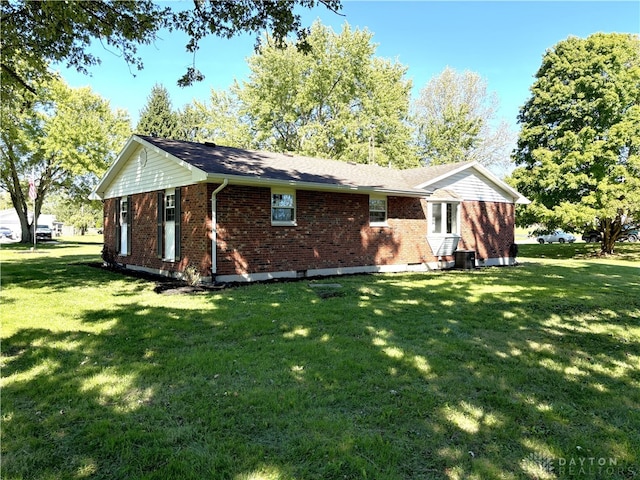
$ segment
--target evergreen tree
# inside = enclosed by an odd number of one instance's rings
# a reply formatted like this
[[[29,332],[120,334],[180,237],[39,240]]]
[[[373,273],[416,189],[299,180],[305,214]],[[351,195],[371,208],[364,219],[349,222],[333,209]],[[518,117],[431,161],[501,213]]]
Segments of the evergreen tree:
[[[175,139],[179,138],[177,114],[172,109],[171,101],[167,90],[163,85],[156,84],[152,89],[145,106],[140,113],[140,118],[135,131],[140,134],[169,139]]]

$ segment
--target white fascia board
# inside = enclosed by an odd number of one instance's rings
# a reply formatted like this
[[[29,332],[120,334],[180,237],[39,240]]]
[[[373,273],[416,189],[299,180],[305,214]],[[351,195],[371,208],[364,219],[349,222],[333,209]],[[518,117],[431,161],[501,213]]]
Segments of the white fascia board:
[[[431,192],[425,191],[390,189],[372,186],[361,186],[328,184],[324,184],[309,182],[303,182],[292,180],[281,180],[258,177],[252,177],[236,175],[223,175],[209,174],[206,181],[218,183],[228,178],[230,185],[238,185],[268,187],[286,187],[301,190],[337,192],[360,194],[375,194],[391,196],[422,198],[430,196]]]
[[[457,198],[442,196],[434,196],[436,195],[428,197],[428,201],[432,203],[462,203],[464,200]]]

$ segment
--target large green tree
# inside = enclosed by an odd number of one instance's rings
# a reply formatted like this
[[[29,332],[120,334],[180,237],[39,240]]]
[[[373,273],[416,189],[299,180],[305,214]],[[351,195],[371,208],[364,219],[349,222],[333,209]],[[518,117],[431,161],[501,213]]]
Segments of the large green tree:
[[[179,112],[179,121],[180,139],[195,141],[210,141],[218,144],[244,148],[250,148],[254,145],[252,140],[248,120],[241,114],[242,104],[235,94],[230,91],[216,91],[212,87],[209,102],[194,100],[193,104],[188,105]]]
[[[532,201],[519,218],[522,224],[541,223],[550,228],[558,225],[575,230],[591,223],[603,233],[602,253],[613,253],[615,242],[624,223],[640,216],[640,40],[637,35],[597,33],[585,39],[570,37],[546,52],[531,91],[532,95],[521,110],[519,120],[522,126],[514,159],[518,167],[513,173],[512,184]]]
[[[62,191],[48,196],[46,203],[43,207],[43,211],[47,211],[55,215],[56,221],[63,223],[66,226],[70,226],[74,227],[74,231],[83,235],[91,228],[102,228],[104,219],[103,206],[101,201],[87,201],[87,196],[79,197],[68,191]],[[87,183],[93,185],[93,178],[87,178]]]
[[[99,63],[100,59],[89,51],[89,45],[98,41],[111,51],[115,50],[131,66],[139,70],[144,66],[137,52],[138,45],[153,43],[161,29],[167,28],[185,31],[190,39],[185,48],[195,54],[203,37],[212,34],[226,39],[243,32],[257,33],[268,28],[277,42],[281,42],[293,31],[304,48],[307,29],[302,26],[300,14],[294,14],[294,7],[312,8],[320,3],[335,12],[341,8],[340,0],[195,0],[190,4],[175,2],[161,6],[150,0],[123,1],[119,0],[38,1],[26,0],[0,1],[1,77],[4,95],[4,86],[11,83],[35,93],[37,80],[49,75],[49,63],[61,62],[86,73],[88,68]],[[185,86],[204,77],[193,62],[179,82]]]
[[[170,9],[161,8],[150,0],[132,1],[43,1],[15,0],[0,2],[0,25],[2,37],[1,66],[3,84],[17,84],[33,93],[37,91],[37,80],[41,80],[50,75],[49,63],[59,62],[86,74],[88,68],[99,63],[100,59],[88,51],[91,43],[99,41],[107,48],[116,50],[127,63],[138,69],[142,68],[142,62],[136,51],[138,44],[149,44],[155,39],[158,31],[168,25]]]
[[[152,89],[146,104],[142,109],[140,113],[140,118],[135,130],[136,133],[170,139],[175,139],[179,137],[178,124],[178,114],[173,110],[169,93],[165,87],[157,83]]]
[[[320,156],[363,163],[369,162],[404,167],[417,165],[417,159],[411,148],[411,129],[407,123],[411,82],[405,78],[407,69],[401,64],[374,56],[376,47],[372,42],[372,34],[366,30],[353,30],[346,24],[338,35],[331,29],[317,22],[312,25],[307,41],[311,49],[305,54],[291,44],[282,49],[265,42],[259,52],[248,60],[251,73],[248,81],[236,86],[234,92],[241,101],[257,147],[280,151],[289,151],[312,156]]]
[[[130,133],[129,119],[124,111],[111,111],[110,104],[87,88],[70,88],[57,77],[37,85],[35,96],[27,103],[16,101],[3,102],[0,108],[2,127],[0,131],[0,188],[8,192],[21,222],[22,240],[27,242],[33,239],[29,212],[35,211],[35,219],[39,216],[43,204],[49,195],[56,192],[63,192],[81,204],[85,202],[98,177],[106,170]],[[30,176],[35,180],[37,197],[33,203],[28,195]],[[21,98],[17,94],[14,99]]]
[[[426,164],[434,165],[474,160],[486,166],[505,166],[509,161],[509,152],[514,138],[505,121],[500,122],[496,117],[498,102],[497,96],[487,91],[487,83],[479,74],[469,71],[460,73],[448,66],[444,71],[429,81],[422,89],[418,98],[413,102],[412,109],[413,121],[416,127],[416,140],[421,160]]]

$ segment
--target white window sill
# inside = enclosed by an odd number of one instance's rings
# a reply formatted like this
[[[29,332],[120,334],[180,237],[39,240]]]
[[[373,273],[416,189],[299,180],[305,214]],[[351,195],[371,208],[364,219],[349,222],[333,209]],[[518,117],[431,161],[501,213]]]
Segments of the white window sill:
[[[297,222],[295,221],[272,221],[271,224],[273,226],[297,226]]]

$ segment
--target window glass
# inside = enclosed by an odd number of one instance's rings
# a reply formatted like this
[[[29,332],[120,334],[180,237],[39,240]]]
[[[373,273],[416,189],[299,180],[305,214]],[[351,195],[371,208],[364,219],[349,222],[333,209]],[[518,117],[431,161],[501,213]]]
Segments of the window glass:
[[[449,203],[443,202],[441,203],[432,203],[431,205],[430,232],[434,234],[458,234],[458,216],[459,204],[453,202]]]
[[[120,205],[121,203],[120,220],[120,224],[125,226],[128,222],[128,203],[127,199],[122,199]]]
[[[369,207],[370,223],[382,223],[386,222],[387,218],[386,203],[386,199],[382,199],[370,198],[369,203]]]
[[[431,229],[433,233],[442,233],[442,204],[436,203],[432,205],[432,227]]]
[[[450,203],[446,203],[446,233],[454,233],[456,223],[455,214],[455,205]]]
[[[272,194],[272,207],[284,207],[293,208],[294,204],[293,195],[289,194]]]
[[[175,221],[175,194],[167,194],[165,197],[165,221]]]
[[[273,193],[271,203],[271,216],[272,222],[295,222],[295,198],[293,194],[279,193]]]

